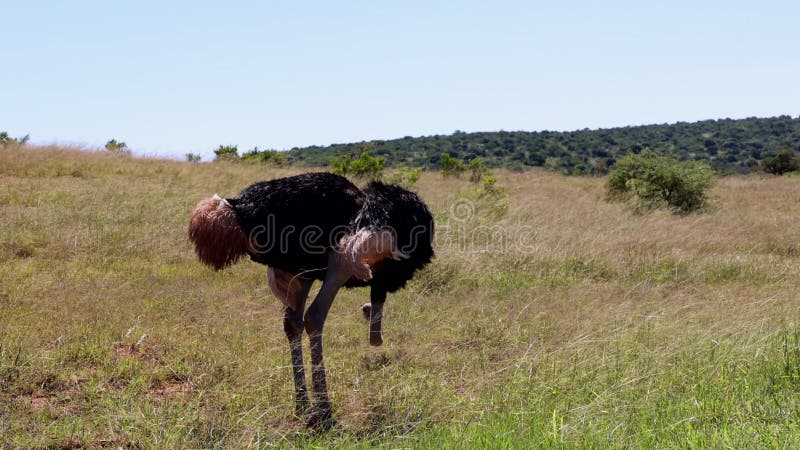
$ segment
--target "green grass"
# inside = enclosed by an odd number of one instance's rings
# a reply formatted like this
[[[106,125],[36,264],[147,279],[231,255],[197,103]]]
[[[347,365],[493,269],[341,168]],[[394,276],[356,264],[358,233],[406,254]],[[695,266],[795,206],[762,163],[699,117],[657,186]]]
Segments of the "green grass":
[[[368,298],[364,290],[343,291],[334,304],[325,332],[329,387],[339,425],[326,433],[313,433],[293,416],[291,369],[280,307],[265,284],[265,268],[246,261],[218,274],[198,264],[184,234],[188,215],[197,200],[217,192],[230,197],[252,181],[293,173],[291,169],[266,169],[252,165],[179,163],[52,148],[0,149],[0,448],[242,448],[300,447],[391,448],[795,448],[800,446],[800,340],[798,286],[798,179],[729,178],[721,181],[712,194],[712,212],[679,218],[663,211],[639,217],[603,200],[603,179],[563,177],[542,172],[498,174],[506,193],[501,208],[479,203],[471,220],[454,224],[450,205],[471,188],[466,181],[442,180],[439,174],[423,174],[418,191],[434,210],[440,235],[455,238],[439,242],[434,263],[387,303],[384,347],[370,348],[359,306]],[[474,241],[457,240],[466,232],[485,237],[487,224],[499,227],[499,236],[511,242],[528,232],[526,245],[498,246],[482,253]]]

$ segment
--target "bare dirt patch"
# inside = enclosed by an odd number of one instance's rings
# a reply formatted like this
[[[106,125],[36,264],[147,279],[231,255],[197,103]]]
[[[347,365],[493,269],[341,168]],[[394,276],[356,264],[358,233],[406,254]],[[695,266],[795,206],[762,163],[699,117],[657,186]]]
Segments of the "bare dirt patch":
[[[152,398],[157,401],[164,401],[172,398],[181,397],[185,395],[191,391],[191,387],[189,383],[183,382],[168,382],[151,389],[150,392]]]
[[[121,358],[130,357],[141,357],[141,352],[135,348],[135,346],[131,344],[124,344],[120,343],[114,347],[114,352],[117,356]]]
[[[53,409],[56,404],[57,404],[58,400],[56,396],[50,395],[33,394],[31,395],[22,395],[15,398],[14,402],[21,406],[27,406],[31,409],[37,412],[47,409]]]

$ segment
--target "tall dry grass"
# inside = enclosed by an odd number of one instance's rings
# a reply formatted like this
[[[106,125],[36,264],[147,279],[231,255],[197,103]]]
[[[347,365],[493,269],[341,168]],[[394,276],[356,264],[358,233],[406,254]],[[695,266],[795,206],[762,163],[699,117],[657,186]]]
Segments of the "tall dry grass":
[[[603,200],[603,179],[561,176],[539,171],[497,174],[508,197],[486,199],[468,182],[425,173],[416,188],[432,208],[437,221],[437,260],[406,289],[388,299],[384,347],[372,349],[358,307],[367,297],[362,289],[342,292],[326,325],[326,364],[339,427],[324,435],[310,434],[293,417],[288,347],[282,331],[280,304],[268,293],[264,268],[248,261],[216,274],[195,261],[186,237],[187,217],[197,200],[215,193],[230,197],[252,182],[297,171],[238,164],[198,164],[136,158],[54,147],[0,149],[0,440],[9,447],[122,446],[149,448],[306,446],[387,447],[792,447],[800,443],[797,423],[800,356],[797,297],[800,178],[731,177],[719,180],[707,214],[679,217],[662,211],[639,217]]]

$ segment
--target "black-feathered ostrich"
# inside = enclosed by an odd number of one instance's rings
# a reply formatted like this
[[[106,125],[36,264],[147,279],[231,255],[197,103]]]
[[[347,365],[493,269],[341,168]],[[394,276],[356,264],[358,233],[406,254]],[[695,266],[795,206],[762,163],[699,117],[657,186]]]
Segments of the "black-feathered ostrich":
[[[217,196],[200,201],[192,213],[188,234],[201,261],[217,270],[227,267],[247,254],[254,261],[268,266],[268,283],[274,295],[285,304],[284,330],[289,341],[293,368],[297,415],[308,413],[308,425],[313,426],[332,423],[323,359],[322,333],[327,314],[340,287],[370,286],[370,303],[362,305],[362,310],[369,321],[369,340],[372,345],[382,345],[382,310],[387,294],[403,287],[416,271],[426,265],[433,256],[432,245],[434,226],[431,214],[417,195],[397,186],[372,182],[362,191],[343,177],[328,173],[309,173],[257,183],[244,189],[236,198],[224,199]],[[311,409],[306,386],[302,350],[302,334],[304,329],[309,334],[312,368],[312,385],[315,402]],[[320,291],[306,311],[304,306],[312,284],[315,279],[324,281]]]

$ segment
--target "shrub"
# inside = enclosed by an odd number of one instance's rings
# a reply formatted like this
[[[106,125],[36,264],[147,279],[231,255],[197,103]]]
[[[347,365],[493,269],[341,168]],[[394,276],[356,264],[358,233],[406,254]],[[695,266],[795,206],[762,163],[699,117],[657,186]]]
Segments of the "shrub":
[[[421,168],[410,169],[409,167],[405,166],[401,166],[395,174],[393,174],[389,181],[390,183],[399,185],[405,187],[403,188],[412,189],[413,187],[420,178]]]
[[[124,154],[131,153],[125,142],[121,141],[118,142],[116,139],[110,139],[105,145],[105,149],[111,152],[119,154]]]
[[[384,157],[375,157],[366,152],[362,152],[357,159],[350,154],[344,154],[339,157],[332,158],[329,163],[333,173],[345,176],[353,176],[358,178],[373,179],[381,179],[386,161]]]
[[[508,168],[510,171],[520,173],[525,172],[525,168],[524,164],[520,161],[512,161],[508,164]]]
[[[10,136],[7,132],[3,131],[4,132],[0,132],[0,146],[14,145],[24,145],[30,140],[30,135],[26,135],[18,138],[14,138]]]
[[[651,151],[647,150],[637,154],[629,154],[619,160],[608,178],[606,185],[609,200],[631,200],[633,209],[639,212],[665,206],[677,213],[685,214],[705,208],[707,197],[706,192],[713,184],[714,172],[707,164],[696,161],[679,162],[673,159],[657,155]]]
[[[201,161],[201,155],[193,153],[187,153],[185,154],[187,162],[197,163]]]
[[[255,148],[243,154],[240,158],[244,161],[263,164],[268,164],[276,166],[284,166],[288,164],[283,153],[276,150],[259,150],[257,146]]]
[[[800,170],[800,158],[798,158],[797,152],[791,149],[783,149],[778,152],[776,156],[767,158],[761,161],[761,168],[766,172],[772,174],[779,175]]]
[[[594,158],[590,160],[590,165],[589,174],[596,176],[602,176],[608,174],[608,164],[606,159],[600,158]]]
[[[497,186],[497,177],[487,175],[481,178],[482,183],[481,187],[485,195],[496,195],[505,193],[505,189]]]
[[[234,145],[221,145],[214,151],[215,157],[215,161],[235,161],[240,159],[238,152],[238,147]]]
[[[441,167],[442,175],[446,178],[452,177],[459,178],[466,169],[462,161],[455,157],[454,157],[447,153],[442,153],[441,158]]]
[[[482,199],[486,203],[491,205],[491,210],[496,219],[506,215],[508,210],[509,204],[506,188],[497,185],[497,178],[493,176],[487,175],[481,179],[479,194],[479,199]]]
[[[329,165],[331,168],[332,173],[343,176],[348,176],[352,159],[352,155],[348,154],[344,154],[338,157],[334,157],[329,160]]]
[[[361,153],[358,159],[352,161],[350,169],[354,176],[362,178],[374,179],[378,179],[382,178],[386,160],[382,157],[375,157],[367,153]]]
[[[488,175],[483,177],[477,185],[465,187],[457,192],[456,198],[462,201],[467,201],[471,210],[469,217],[470,220],[474,220],[481,223],[494,222],[507,214],[509,207],[509,199],[505,188],[497,185],[497,179],[493,176]]]
[[[478,183],[488,174],[489,170],[486,165],[484,159],[481,157],[477,157],[470,160],[468,164],[468,167],[471,172],[470,177],[470,181],[473,183]]]

